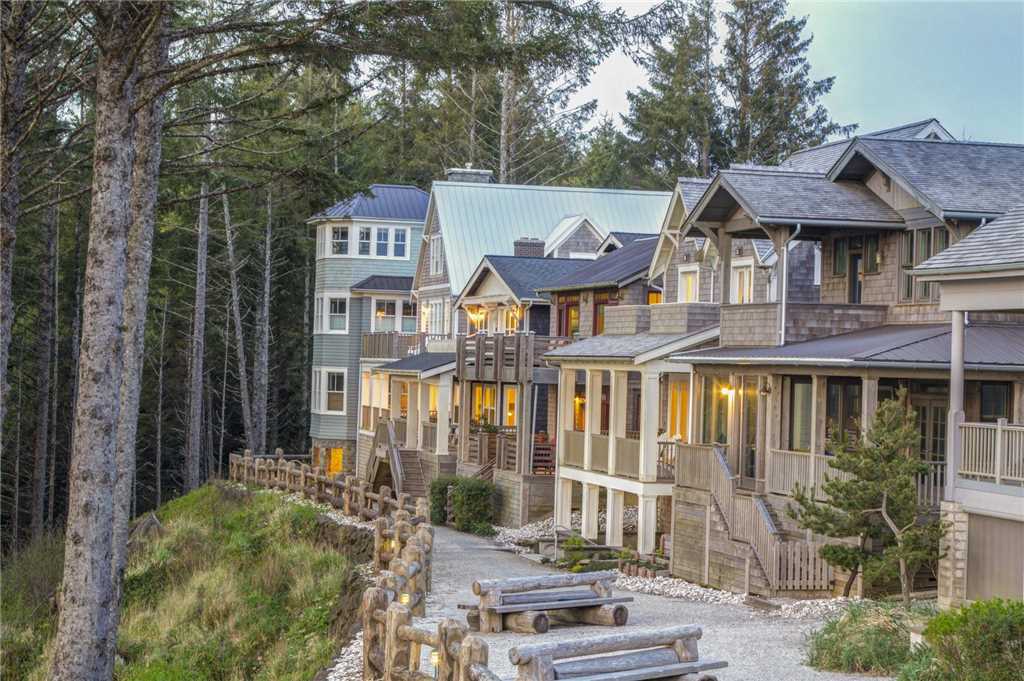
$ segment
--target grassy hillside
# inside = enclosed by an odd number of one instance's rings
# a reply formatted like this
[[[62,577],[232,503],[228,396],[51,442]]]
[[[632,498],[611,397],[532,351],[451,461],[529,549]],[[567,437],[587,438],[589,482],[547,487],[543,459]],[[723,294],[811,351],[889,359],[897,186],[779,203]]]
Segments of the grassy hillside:
[[[125,602],[118,644],[117,680],[288,679],[307,681],[326,665],[349,636],[363,585],[354,565],[369,558],[368,536],[323,520],[314,508],[290,504],[270,493],[250,493],[224,485],[209,485],[163,506],[157,513],[161,526],[144,537],[135,532],[125,584]],[[50,536],[4,561],[3,578],[0,671],[5,678],[43,679],[56,617],[55,597],[61,575],[62,541]]]

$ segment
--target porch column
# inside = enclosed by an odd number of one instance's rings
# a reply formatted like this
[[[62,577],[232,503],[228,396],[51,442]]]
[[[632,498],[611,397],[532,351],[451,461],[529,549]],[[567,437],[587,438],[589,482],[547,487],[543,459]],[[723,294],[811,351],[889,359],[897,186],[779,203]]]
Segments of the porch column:
[[[602,372],[599,370],[587,369],[585,387],[586,400],[585,407],[584,470],[592,470],[592,436],[600,433],[600,417],[601,395]]]
[[[571,524],[572,496],[572,480],[559,477],[556,479],[555,500],[555,524],[561,527],[569,528]]]
[[[557,419],[555,436],[556,440],[556,466],[560,466],[566,455],[569,444],[567,440],[566,433],[573,430],[573,420],[572,403],[575,380],[575,369],[560,368],[557,398]]]
[[[862,379],[861,429],[863,438],[866,438],[872,424],[878,405],[878,392],[879,378],[865,375]]]
[[[368,430],[376,433],[377,425],[375,418],[377,413],[375,406],[374,391],[375,381],[372,367],[368,368],[369,376],[367,383],[368,394],[366,397],[366,404],[369,408],[369,416]],[[360,413],[360,418],[363,416]]]
[[[583,535],[586,539],[595,540],[598,538],[598,526],[599,502],[600,486],[589,483],[584,483],[583,487],[582,504],[582,513],[581,530]]]
[[[741,472],[741,453],[742,445],[740,441],[740,421],[742,417],[740,406],[740,398],[743,388],[741,375],[731,373],[728,378],[732,391],[727,398],[727,459],[734,474]]]
[[[437,455],[448,455],[448,437],[451,425],[450,412],[453,379],[451,374],[447,374],[440,377],[438,389],[438,406],[436,430],[436,442],[435,451]]]
[[[652,482],[657,480],[657,467],[658,445],[657,439],[658,419],[660,408],[659,376],[657,372],[651,371],[641,373],[640,426],[640,455],[639,480],[643,482]]]
[[[624,501],[624,492],[608,488],[606,491],[606,517],[605,544],[609,546],[616,546],[621,547],[623,542],[623,523]]]
[[[657,520],[656,505],[656,495],[639,495],[638,500],[638,524],[637,549],[640,554],[652,554],[656,547],[656,524]]]
[[[695,368],[691,365],[688,377],[689,385],[687,398],[688,402],[687,413],[687,432],[686,443],[693,443],[698,442],[699,438],[695,430],[697,422],[696,414],[697,400],[696,395],[698,383],[695,372]]]
[[[724,227],[718,229],[718,248],[721,267],[720,296],[719,300],[720,304],[729,304],[731,299],[731,277],[732,237],[726,231]]]
[[[615,475],[617,460],[617,439],[625,437],[625,429],[627,406],[628,373],[624,371],[611,370],[610,376],[609,433],[608,466],[609,475]]]
[[[817,455],[824,452],[826,423],[826,392],[827,380],[825,376],[814,374],[812,379],[810,451],[809,462],[809,484],[816,487],[817,475],[816,469]]]
[[[385,380],[389,381],[389,401],[390,419],[396,419],[400,418],[400,402],[401,386],[404,382],[387,376]]]
[[[458,451],[457,453],[459,461],[465,461],[468,444],[471,407],[471,397],[470,382],[462,378],[459,385],[460,395],[458,431]]]
[[[424,440],[422,432],[424,423],[428,421],[429,415],[429,385],[424,381],[420,381],[419,386],[420,397],[419,404],[419,418],[415,425],[416,439],[417,448],[422,447]]]
[[[951,346],[949,404],[947,446],[947,464],[945,480],[945,499],[954,499],[955,481],[962,455],[962,446],[960,425],[965,420],[964,407],[964,332],[965,313],[961,310],[953,310],[951,314]]]
[[[419,439],[420,403],[420,384],[417,382],[409,382],[408,401],[405,448],[414,449],[418,448]]]

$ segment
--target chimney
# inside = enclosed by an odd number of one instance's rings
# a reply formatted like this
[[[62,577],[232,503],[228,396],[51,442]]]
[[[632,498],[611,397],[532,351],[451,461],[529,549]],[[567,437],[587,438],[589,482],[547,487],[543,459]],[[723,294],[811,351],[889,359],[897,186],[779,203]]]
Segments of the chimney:
[[[450,168],[446,170],[446,180],[456,182],[465,182],[488,183],[493,182],[493,173],[491,170],[477,169],[472,168],[468,162],[464,168]]]
[[[544,257],[545,244],[545,240],[529,237],[521,237],[514,242],[514,257]]]

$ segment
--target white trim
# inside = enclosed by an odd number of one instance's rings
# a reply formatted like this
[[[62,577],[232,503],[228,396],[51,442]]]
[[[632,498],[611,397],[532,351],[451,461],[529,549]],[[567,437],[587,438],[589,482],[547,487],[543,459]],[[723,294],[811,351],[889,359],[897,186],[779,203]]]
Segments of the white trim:
[[[396,261],[409,261],[411,257],[411,246],[413,225],[409,223],[397,224],[402,221],[375,221],[368,225],[360,221],[339,223],[325,222],[317,225],[317,258],[329,260],[336,259],[383,260]],[[348,229],[348,252],[344,254],[334,254],[332,244],[333,228]],[[377,235],[384,230],[389,232],[387,255],[381,256],[377,255]],[[359,253],[359,235],[362,230],[370,230],[370,253],[363,255]],[[398,232],[405,233],[405,256],[393,256],[395,240],[394,235]]]
[[[370,297],[370,332],[394,332],[410,334],[416,333],[418,326],[418,304],[408,297],[385,295],[375,295]],[[377,323],[376,306],[378,301],[387,302],[395,302],[394,328],[389,330],[377,328]],[[410,304],[416,306],[416,310],[411,317],[414,321],[414,327],[412,331],[407,331],[403,329],[402,320],[410,317],[403,316],[403,304]]]
[[[731,265],[730,278],[730,304],[740,304],[738,293],[738,275],[737,271],[745,269],[749,271],[749,284],[747,288],[749,294],[747,303],[753,303],[754,285],[753,287],[754,273],[754,257],[746,257],[732,260]]]
[[[595,485],[638,495],[663,496],[672,496],[673,483],[648,481],[650,482],[642,482],[628,478],[611,475],[591,470],[585,470],[565,465],[559,465],[557,478],[566,479]]]
[[[676,303],[695,303],[700,302],[700,263],[692,263],[690,264],[682,264],[677,266],[677,296]],[[696,298],[693,300],[682,300],[682,294],[683,290],[682,283],[682,275],[691,273],[695,274],[695,281],[696,285],[695,290]]]
[[[323,415],[342,416],[347,415],[347,401],[349,396],[348,375],[348,368],[341,367],[314,366],[312,369],[313,373],[311,401],[311,412]],[[340,411],[327,409],[328,379],[329,374],[343,374],[343,388],[342,392],[344,409]]]
[[[429,250],[428,273],[433,276],[444,274],[444,249],[442,235],[436,233],[430,235]],[[440,250],[436,245],[440,244]]]
[[[598,254],[595,252],[584,252],[572,251],[568,254],[570,259],[590,260],[595,260],[598,258]]]
[[[314,335],[347,335],[349,331],[352,312],[351,305],[351,295],[349,289],[327,289],[317,293],[315,298],[314,317]],[[330,306],[328,302],[333,299],[345,299],[345,329],[330,329]]]

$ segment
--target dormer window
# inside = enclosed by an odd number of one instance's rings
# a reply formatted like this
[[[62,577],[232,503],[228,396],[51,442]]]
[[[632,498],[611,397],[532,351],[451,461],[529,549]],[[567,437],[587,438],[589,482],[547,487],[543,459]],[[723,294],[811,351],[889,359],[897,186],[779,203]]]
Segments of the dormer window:
[[[885,192],[891,192],[892,188],[892,181],[890,177],[885,173],[881,173],[882,186]]]

